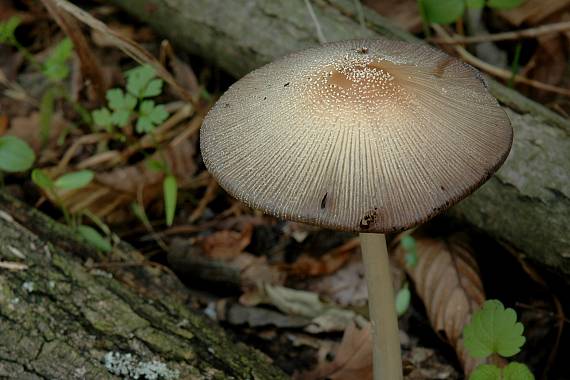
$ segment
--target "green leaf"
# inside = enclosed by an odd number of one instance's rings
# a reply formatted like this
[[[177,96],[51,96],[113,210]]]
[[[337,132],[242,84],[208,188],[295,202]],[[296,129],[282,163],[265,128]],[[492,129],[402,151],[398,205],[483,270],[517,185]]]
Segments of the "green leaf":
[[[166,224],[169,226],[171,226],[173,222],[176,206],[177,198],[177,185],[176,178],[171,175],[165,177],[163,184],[163,188],[165,208]]]
[[[535,380],[535,377],[526,365],[521,363],[515,362],[510,362],[503,370],[503,380]]]
[[[411,293],[407,285],[407,284],[399,290],[397,294],[395,299],[397,315],[401,316],[408,310],[410,303],[411,297]]]
[[[492,8],[499,9],[510,9],[515,8],[523,4],[526,0],[488,0],[487,5]]]
[[[469,8],[476,9],[480,9],[484,7],[485,5],[485,0],[466,0],[466,6]]]
[[[139,203],[132,203],[131,205],[131,209],[133,213],[143,224],[150,232],[152,230],[152,226],[149,220],[145,211],[144,206]]]
[[[406,266],[413,268],[417,265],[418,256],[417,255],[416,240],[410,235],[405,235],[400,241],[400,243],[405,252],[405,258]]]
[[[80,171],[66,174],[58,178],[54,183],[55,187],[62,189],[69,190],[82,188],[88,185],[92,181],[94,177],[94,173],[89,170],[82,170]]]
[[[152,97],[160,95],[162,91],[163,81],[160,79],[155,79],[151,80],[143,91],[143,93],[142,97]]]
[[[483,358],[495,353],[505,357],[509,357],[514,355],[520,351],[520,347],[524,344],[525,339],[522,335],[523,327],[521,323],[516,321],[516,314],[514,310],[509,308],[505,309],[502,303],[497,300],[489,300],[484,303],[483,308],[473,314],[471,322],[464,329],[464,343],[471,356],[477,358]]]
[[[161,123],[167,119],[169,115],[163,105],[155,105],[154,101],[150,100],[146,100],[141,103],[139,111],[139,116],[136,127],[136,131],[140,133],[147,133],[152,132],[157,125]]]
[[[39,187],[47,191],[52,190],[54,186],[54,184],[50,177],[43,170],[39,169],[34,169],[31,174],[31,178],[34,183]]]
[[[111,116],[111,120],[112,124],[122,127],[126,126],[133,111],[137,103],[137,99],[130,94],[125,94],[122,89],[116,88],[107,91],[106,96],[108,103],[109,107],[114,111]]]
[[[129,94],[125,94],[122,89],[118,88],[107,90],[106,97],[109,103],[109,107],[113,110],[126,110],[130,111],[134,109],[136,105],[137,101],[133,96]]]
[[[107,130],[110,130],[113,123],[112,116],[111,112],[105,107],[102,108],[97,110],[92,111],[92,117],[94,122],[96,126],[101,127]]]
[[[104,252],[109,252],[113,249],[109,241],[101,235],[98,231],[91,227],[86,225],[79,225],[77,228],[78,233],[90,244],[94,247]]]
[[[430,23],[447,24],[454,22],[463,14],[465,8],[465,4],[464,0],[421,0],[424,8],[425,16]]]
[[[56,98],[54,89],[50,87],[43,95],[41,99],[40,106],[40,121],[39,119],[40,127],[40,138],[42,146],[47,143],[50,135],[51,125],[52,120],[54,112]]]
[[[0,23],[0,43],[12,43],[16,41],[15,32],[16,28],[21,24],[21,20],[18,16],[13,16],[5,22]]]
[[[155,96],[153,95],[145,95],[147,87],[151,81],[155,78],[155,70],[149,65],[144,65],[137,67],[126,72],[127,80],[127,91],[131,94],[138,98],[142,98],[146,96]],[[157,84],[152,85],[155,92]],[[162,85],[160,83],[160,88]]]
[[[31,168],[35,160],[35,153],[24,140],[14,136],[4,136],[0,138],[0,170],[8,172],[21,172],[26,171]]]
[[[69,74],[70,70],[66,62],[71,56],[73,49],[73,43],[69,38],[65,38],[53,49],[50,55],[44,63],[42,71],[47,78],[56,81],[64,80]]]
[[[470,375],[469,380],[501,380],[501,370],[494,365],[482,364],[477,367]]]

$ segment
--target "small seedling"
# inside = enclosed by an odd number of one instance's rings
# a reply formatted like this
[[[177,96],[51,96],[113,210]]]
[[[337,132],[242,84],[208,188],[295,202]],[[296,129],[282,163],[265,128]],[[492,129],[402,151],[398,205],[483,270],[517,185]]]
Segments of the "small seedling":
[[[499,300],[489,300],[484,303],[483,308],[473,314],[471,321],[464,329],[463,334],[465,347],[473,358],[484,358],[495,354],[505,357],[510,357],[518,353],[525,341],[522,324],[518,322],[516,313],[513,309],[505,308]],[[512,362],[503,368],[499,368],[494,365],[480,365],[470,376],[469,380],[534,380],[534,377],[526,365],[516,362]]]
[[[163,81],[156,77],[155,69],[148,65],[143,65],[126,72],[127,81],[126,92],[120,88],[115,88],[108,90],[106,96],[108,103],[106,107],[93,111],[92,115],[95,125],[112,133],[115,127],[123,128],[130,124],[136,117],[136,131],[139,133],[151,133],[156,127],[167,119],[169,114],[163,105],[158,105],[152,100],[147,99],[161,94],[163,85]]]
[[[97,230],[90,226],[86,225],[79,225],[76,229],[79,234],[91,245],[101,251],[106,253],[111,251],[112,247],[108,239],[102,236]]]
[[[91,245],[96,248],[104,252],[109,252],[113,249],[108,238],[103,237],[97,230],[90,226],[84,225],[79,223],[80,219],[84,214],[93,220],[98,224],[102,224],[87,212],[74,215],[73,216],[65,206],[58,194],[58,190],[75,190],[83,188],[91,183],[94,177],[94,173],[89,170],[83,170],[65,174],[53,180],[48,176],[46,172],[40,169],[33,169],[31,177],[33,182],[51,196],[62,211],[67,224],[71,227]]]
[[[73,44],[69,38],[65,38],[57,44],[43,64],[42,67],[42,72],[45,77],[54,82],[58,82],[68,78],[70,71],[67,62],[71,57],[73,52]]]
[[[151,170],[164,173],[165,177],[163,181],[163,192],[165,211],[165,218],[167,226],[171,226],[173,222],[176,208],[178,188],[176,177],[172,175],[167,165],[164,161],[153,159],[146,160],[147,167]]]
[[[519,6],[526,0],[418,0],[418,6],[425,23],[448,24],[453,23],[462,16],[466,8],[472,8],[479,9],[485,6],[496,9],[511,9]]]

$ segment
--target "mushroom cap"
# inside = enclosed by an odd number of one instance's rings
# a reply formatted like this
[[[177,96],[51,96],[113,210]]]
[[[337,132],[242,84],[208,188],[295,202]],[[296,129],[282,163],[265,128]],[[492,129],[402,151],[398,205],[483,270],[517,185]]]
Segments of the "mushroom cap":
[[[506,159],[512,143],[512,129],[507,115],[488,92],[486,82],[476,69],[442,52],[423,45],[381,39],[334,42],[287,55],[250,73],[232,85],[209,112],[203,123],[200,134],[202,155],[207,168],[225,190],[248,205],[278,217],[334,229],[363,232],[393,232],[409,228],[425,221],[464,198],[485,182]]]

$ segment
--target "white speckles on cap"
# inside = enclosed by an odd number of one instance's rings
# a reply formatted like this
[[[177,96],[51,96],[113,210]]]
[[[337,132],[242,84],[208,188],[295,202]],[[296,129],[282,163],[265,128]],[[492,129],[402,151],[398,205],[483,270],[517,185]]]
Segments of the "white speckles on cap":
[[[426,220],[460,200],[489,178],[506,158],[512,141],[512,130],[506,114],[488,92],[480,74],[472,67],[427,46],[386,40],[360,40],[331,43],[292,54],[252,72],[237,82],[224,94],[206,117],[201,132],[201,149],[207,168],[228,192],[249,205],[276,216],[337,229],[373,232],[389,232],[411,227]]]

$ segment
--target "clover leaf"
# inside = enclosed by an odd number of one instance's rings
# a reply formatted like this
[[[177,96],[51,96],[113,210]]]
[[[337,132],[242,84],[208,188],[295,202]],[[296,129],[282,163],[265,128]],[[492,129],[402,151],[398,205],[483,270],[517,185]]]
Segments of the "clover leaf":
[[[95,124],[96,125],[110,131],[113,123],[112,115],[110,111],[105,107],[102,108],[97,110],[92,111],[92,117]]]
[[[518,362],[512,362],[502,369],[501,369],[494,365],[486,364],[479,365],[470,375],[469,380],[535,380],[534,376],[526,365]]]
[[[534,380],[535,378],[534,376],[526,365],[518,362],[510,362],[503,370],[503,380]]]
[[[136,131],[140,133],[147,133],[152,132],[157,125],[161,123],[168,118],[169,114],[163,105],[155,105],[154,101],[150,100],[146,100],[141,103],[139,110],[139,117],[137,121],[136,127]]]
[[[130,117],[137,103],[137,99],[135,97],[128,93],[125,94],[122,89],[116,88],[107,91],[106,96],[109,106],[113,111],[111,118],[113,124],[118,126],[123,127],[127,125]]]
[[[143,65],[130,70],[126,73],[127,79],[127,91],[134,96],[140,99],[148,97],[153,97],[159,95],[162,90],[163,80],[155,78],[156,74],[155,70],[149,65]]]
[[[494,365],[484,364],[478,366],[471,374],[468,380],[501,380],[501,370]]]
[[[495,353],[505,357],[509,357],[514,355],[520,351],[520,347],[524,344],[526,338],[522,335],[523,329],[523,325],[516,321],[516,314],[514,310],[509,308],[505,309],[502,303],[497,300],[490,300],[485,302],[482,309],[473,314],[471,322],[464,329],[464,343],[471,356],[478,358],[483,358]]]

